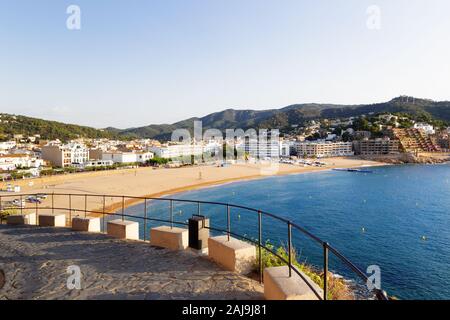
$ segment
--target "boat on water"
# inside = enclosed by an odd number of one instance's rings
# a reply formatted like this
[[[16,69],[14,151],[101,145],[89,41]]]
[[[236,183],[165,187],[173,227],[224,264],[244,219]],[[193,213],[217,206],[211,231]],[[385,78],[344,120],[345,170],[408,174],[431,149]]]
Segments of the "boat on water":
[[[332,170],[337,171],[352,172],[363,173],[373,173],[373,171],[371,170],[362,169],[348,168],[337,168]]]

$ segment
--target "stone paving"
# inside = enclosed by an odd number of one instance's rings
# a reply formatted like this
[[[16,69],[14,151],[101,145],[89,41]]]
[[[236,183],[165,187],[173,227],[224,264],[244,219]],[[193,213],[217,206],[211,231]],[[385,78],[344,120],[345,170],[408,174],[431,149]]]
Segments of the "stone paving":
[[[52,228],[28,226],[14,226],[0,225],[0,268],[5,274],[5,285],[0,290],[0,299],[153,299],[227,299],[232,300],[263,299],[263,289],[259,282],[221,269],[215,264],[206,258],[189,251],[176,252],[153,247],[148,243],[113,239],[103,234],[75,232],[65,228]],[[81,290],[67,288],[67,279],[71,274],[67,273],[67,268],[72,265],[80,266],[81,274]]]

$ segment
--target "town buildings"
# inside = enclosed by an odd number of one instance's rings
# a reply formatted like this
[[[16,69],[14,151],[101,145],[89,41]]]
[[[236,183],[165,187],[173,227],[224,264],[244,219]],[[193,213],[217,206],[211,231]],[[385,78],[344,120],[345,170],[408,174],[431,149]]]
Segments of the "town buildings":
[[[50,144],[42,147],[42,158],[50,162],[55,166],[63,168],[70,166],[74,164],[83,164],[89,160],[89,152],[88,148],[84,145],[79,143],[71,143],[63,145],[57,143],[55,144]]]
[[[353,145],[354,151],[356,155],[377,155],[398,154],[400,151],[400,147],[399,140],[397,140],[386,138],[382,138],[378,139],[367,139],[355,141],[354,140]]]
[[[106,161],[111,161],[114,163],[145,163],[154,157],[154,152],[131,152],[113,151],[101,152],[101,160]]]
[[[261,159],[280,158],[280,143],[279,136],[277,131],[270,130],[268,131],[264,130],[260,130],[259,135],[251,136],[245,136],[244,141],[244,152],[252,158]]]
[[[426,134],[428,135],[432,135],[436,133],[436,132],[433,126],[429,124],[425,123],[415,123],[414,125],[414,129],[418,129],[422,131]]]
[[[12,171],[18,169],[22,169],[39,168],[44,165],[44,160],[40,159],[35,156],[27,154],[4,154],[0,156],[0,170],[5,171]]]
[[[354,155],[352,143],[350,142],[334,142],[316,141],[311,142],[301,142],[296,144],[297,154],[300,157],[314,157],[319,158],[341,156],[350,156]]]
[[[155,154],[158,158],[174,159],[184,157],[194,156],[198,156],[202,155],[203,151],[203,146],[200,144],[189,144],[177,143],[175,144],[167,144],[159,146],[155,146],[149,147],[149,150]]]

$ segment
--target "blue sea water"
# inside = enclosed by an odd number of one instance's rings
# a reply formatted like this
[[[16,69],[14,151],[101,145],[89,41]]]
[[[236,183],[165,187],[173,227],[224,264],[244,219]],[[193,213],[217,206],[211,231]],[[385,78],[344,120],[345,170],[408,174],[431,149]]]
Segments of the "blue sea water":
[[[264,179],[240,182],[174,195],[173,198],[223,202],[257,208],[291,220],[331,244],[364,272],[369,265],[378,265],[381,269],[381,286],[390,294],[402,299],[450,299],[450,164],[438,165],[414,165],[390,166],[373,168],[374,174],[328,171],[316,173],[271,177]],[[313,241],[293,230],[293,243],[302,260],[320,267],[323,260],[322,248]],[[256,213],[234,209],[231,213],[231,231],[256,239],[258,234]],[[275,243],[286,243],[287,235],[286,225],[267,217],[263,217],[263,240]],[[226,210],[212,205],[203,205],[200,212],[210,217],[212,226],[222,229],[226,228]],[[174,203],[174,220],[184,221],[199,209],[193,204]],[[152,202],[148,204],[147,216],[168,219],[169,203]],[[353,273],[335,258],[330,257],[330,270],[351,279],[355,278]],[[143,203],[127,209],[128,214],[143,215]],[[149,222],[154,226],[159,223]]]

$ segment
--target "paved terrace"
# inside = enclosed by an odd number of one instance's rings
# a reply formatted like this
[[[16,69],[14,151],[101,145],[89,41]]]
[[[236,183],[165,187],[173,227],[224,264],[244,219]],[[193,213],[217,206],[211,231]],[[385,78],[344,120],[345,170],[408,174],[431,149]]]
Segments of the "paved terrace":
[[[151,247],[149,243],[119,240],[100,234],[76,232],[63,228],[24,226],[19,227],[0,225],[0,268],[6,273],[6,284],[0,291],[0,299],[153,299],[263,299],[263,289],[259,282],[221,269],[212,262],[189,251],[179,251],[175,252]],[[69,265],[78,265],[82,271],[81,290],[68,290],[66,284],[69,275],[66,271]]]

